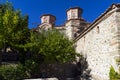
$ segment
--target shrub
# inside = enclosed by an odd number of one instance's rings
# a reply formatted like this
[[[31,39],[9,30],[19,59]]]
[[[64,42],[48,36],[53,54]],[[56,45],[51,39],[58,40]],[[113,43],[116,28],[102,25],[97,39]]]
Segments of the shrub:
[[[6,65],[4,66],[0,66],[0,78],[3,80],[21,80],[25,78],[29,78],[28,77],[23,66],[21,65],[14,66],[16,65],[12,66],[14,65],[10,66],[12,65]]]
[[[119,74],[116,72],[115,71],[113,67],[111,66],[109,74],[110,80],[120,80],[120,74]]]
[[[35,62],[36,61],[31,60],[27,60],[25,63],[24,68],[26,72],[30,79],[31,78],[35,78],[36,75],[39,75],[39,70],[40,64]]]

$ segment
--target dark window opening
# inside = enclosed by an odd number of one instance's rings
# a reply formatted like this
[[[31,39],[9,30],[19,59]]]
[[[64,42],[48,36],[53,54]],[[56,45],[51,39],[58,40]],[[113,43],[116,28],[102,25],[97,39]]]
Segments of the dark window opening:
[[[74,38],[78,37],[77,36],[77,33],[74,33]]]
[[[80,27],[77,29],[80,29],[76,32],[78,33],[82,32],[84,29],[84,27]]]
[[[97,33],[100,33],[99,26],[97,26]]]

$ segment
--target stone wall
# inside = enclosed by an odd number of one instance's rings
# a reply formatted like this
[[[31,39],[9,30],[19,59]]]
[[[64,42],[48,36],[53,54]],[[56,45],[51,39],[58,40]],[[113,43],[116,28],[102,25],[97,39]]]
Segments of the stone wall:
[[[119,63],[117,63],[117,65],[119,69],[119,74],[120,72],[120,9],[118,9],[116,13],[116,22],[117,28],[117,32],[114,36],[114,38],[118,41],[116,42],[117,48],[117,53],[119,54],[115,55],[114,59],[117,60],[119,59]]]
[[[87,32],[88,33],[82,36],[79,37],[81,38],[76,41],[76,51],[79,52],[79,53],[84,55],[87,59],[89,66],[89,67],[92,71],[91,72],[92,75],[95,80],[108,80],[109,78],[109,72],[111,64],[115,69],[116,70],[118,70],[118,65],[116,63],[116,59],[115,59],[116,57],[119,58],[118,56],[120,56],[120,12],[115,9],[114,10],[110,12],[102,17],[95,23],[91,27],[95,26],[94,27],[94,28]]]
[[[67,63],[61,64],[57,63],[55,64],[51,64],[47,65],[49,64],[46,65],[44,64],[40,66],[40,75],[39,76],[43,78],[43,74],[44,76],[44,78],[49,77],[50,78],[55,77],[59,79],[60,80],[65,80],[67,78],[74,78],[78,75],[76,74],[77,72],[77,65],[72,63]]]
[[[88,22],[82,21],[80,20],[82,19],[75,19],[67,21],[65,25],[66,31],[65,30],[66,37],[67,35],[69,39],[74,39],[74,34],[77,33],[78,30],[81,30],[78,28],[82,27],[86,27],[87,23]],[[84,26],[83,24],[84,22]],[[81,23],[82,23],[82,24],[81,25]]]
[[[66,29],[65,33],[68,38],[69,36],[69,39],[72,39],[73,37],[73,30],[72,32],[73,28],[72,25],[71,27],[72,21],[70,21],[65,24],[66,28]]]

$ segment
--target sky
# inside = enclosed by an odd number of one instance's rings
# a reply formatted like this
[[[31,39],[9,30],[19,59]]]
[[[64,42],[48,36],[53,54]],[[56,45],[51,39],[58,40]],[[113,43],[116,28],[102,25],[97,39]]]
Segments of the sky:
[[[88,22],[92,22],[99,16],[113,3],[120,3],[120,0],[8,0],[8,1],[12,3],[15,9],[20,9],[22,12],[22,14],[28,14],[29,16],[29,26],[30,30],[32,28],[36,28],[38,24],[40,24],[41,23],[40,18],[41,15],[46,14],[51,14],[55,16],[56,16],[56,25],[61,25],[65,23],[67,17],[66,14],[66,10],[72,7],[79,7],[83,9],[83,12],[82,17]],[[0,0],[0,3],[6,1],[6,0]]]

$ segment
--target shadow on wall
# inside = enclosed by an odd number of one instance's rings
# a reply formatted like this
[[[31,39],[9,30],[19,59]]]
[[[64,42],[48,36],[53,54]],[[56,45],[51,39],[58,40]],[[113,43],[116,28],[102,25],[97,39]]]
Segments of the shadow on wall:
[[[77,64],[78,69],[77,67],[78,74],[79,73],[77,77],[79,78],[75,80],[91,80],[91,74],[90,76],[91,69],[88,68],[88,63],[86,59],[87,58],[81,57],[83,58],[80,58],[78,63]]]
[[[50,78],[55,77],[59,79],[60,80],[91,80],[90,77],[91,79],[90,72],[92,70],[88,69],[88,64],[86,60],[87,59],[82,57],[82,58],[78,60],[80,61],[75,64],[68,62],[70,63],[58,64],[59,63],[55,64],[43,65],[40,67],[40,72],[38,76],[34,76],[34,77],[45,78]]]

